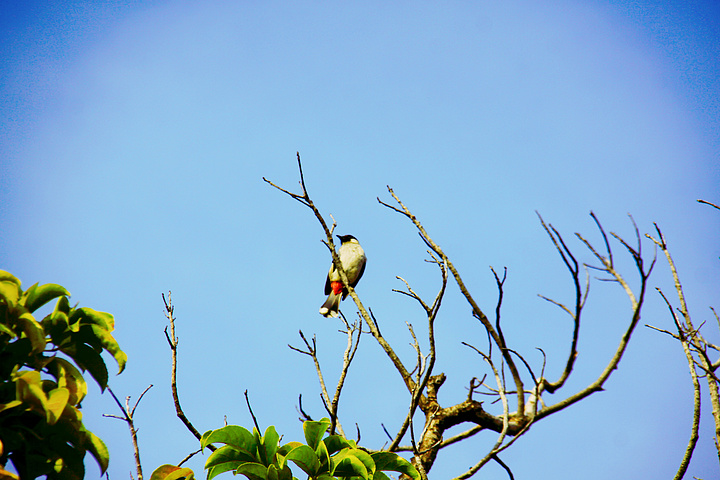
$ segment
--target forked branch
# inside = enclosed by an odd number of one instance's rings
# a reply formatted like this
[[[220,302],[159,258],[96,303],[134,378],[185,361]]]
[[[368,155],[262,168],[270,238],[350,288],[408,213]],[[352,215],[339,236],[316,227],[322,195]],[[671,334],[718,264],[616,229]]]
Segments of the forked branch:
[[[720,364],[720,360],[714,363],[709,359],[708,348],[717,350],[716,346],[706,341],[700,333],[700,327],[695,328],[690,315],[680,279],[673,259],[664,236],[659,227],[655,225],[657,238],[646,234],[664,253],[674,281],[675,289],[680,306],[677,310],[679,317],[666,296],[658,289],[659,293],[668,307],[678,333],[670,335],[679,340],[688,361],[690,373],[693,384],[694,397],[693,420],[691,426],[691,434],[686,451],[675,478],[679,479],[683,477],[687,469],[695,447],[697,443],[700,418],[700,389],[696,367],[700,368],[707,382],[715,425],[715,443],[720,461],[720,395],[718,391],[718,379],[715,372]],[[717,206],[708,202],[699,200],[700,203],[705,203],[717,208]],[[663,330],[651,327],[666,333],[670,333]],[[693,352],[697,355],[697,359],[693,356]]]
[[[130,396],[126,397],[125,405],[123,406],[120,402],[117,397],[108,385],[107,389],[120,409],[123,415],[119,416],[108,414],[103,414],[103,416],[121,420],[127,423],[130,431],[134,451],[134,455],[138,479],[136,480],[143,480],[143,475],[138,442],[137,435],[138,430],[135,428],[134,419],[134,414],[137,407],[144,396],[153,385],[151,384],[140,395],[132,408],[130,406]]]
[[[410,220],[416,228],[421,238],[431,249],[434,253],[440,257],[452,274],[461,292],[470,305],[474,315],[481,322],[493,341],[499,348],[514,380],[517,393],[517,402],[519,411],[524,411],[524,389],[522,380],[514,361],[509,353],[505,351],[505,345],[503,339],[476,302],[465,285],[457,269],[440,247],[433,241],[417,218],[399,198],[392,189],[388,186],[388,191],[399,207],[384,202],[378,198],[379,203],[404,216]]]
[[[642,254],[641,239],[637,227],[630,217],[635,230],[637,241],[637,246],[633,247],[619,236],[611,232],[611,235],[627,249],[634,261],[640,280],[637,298],[626,280],[616,269],[608,237],[594,214],[591,214],[603,238],[606,254],[602,254],[587,240],[579,234],[575,234],[592,253],[602,266],[591,266],[589,267],[608,274],[611,280],[617,282],[622,286],[631,302],[631,315],[629,323],[614,354],[598,378],[585,388],[558,403],[542,408],[537,415],[538,419],[551,415],[581,400],[594,393],[602,390],[604,384],[618,365],[628,345],[630,338],[638,323],[642,306],[644,302],[649,277],[655,264],[656,256],[654,256],[649,266],[645,268]],[[579,283],[579,269],[571,269],[576,287],[576,312],[578,305],[581,309],[585,298],[577,290]],[[577,355],[576,351],[572,351],[567,364],[572,365],[573,357]],[[569,376],[567,367],[561,378]],[[543,381],[543,386],[547,389],[547,381]],[[579,327],[579,323],[576,319],[576,331]]]

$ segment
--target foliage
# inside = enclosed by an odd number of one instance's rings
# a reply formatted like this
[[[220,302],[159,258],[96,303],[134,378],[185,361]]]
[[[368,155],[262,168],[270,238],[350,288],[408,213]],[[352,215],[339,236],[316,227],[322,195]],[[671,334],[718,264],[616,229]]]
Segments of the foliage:
[[[0,271],[0,478],[12,478],[16,476],[2,469],[10,459],[22,479],[29,479],[45,475],[49,479],[79,479],[84,477],[84,457],[87,451],[95,458],[104,473],[107,468],[110,456],[104,442],[83,426],[80,405],[87,393],[87,385],[81,371],[88,371],[103,391],[108,385],[108,371],[101,354],[104,349],[112,354],[119,366],[119,373],[123,371],[127,358],[112,335],[115,320],[111,314],[84,307],[70,306],[68,298],[71,294],[63,287],[57,284],[33,285],[23,292],[20,280],[8,272]],[[56,299],[58,299],[52,312],[38,322],[33,315],[39,308]]]
[[[256,427],[252,433],[240,426],[228,426],[206,432],[201,439],[202,449],[213,443],[225,444],[213,452],[204,466],[208,471],[208,480],[223,472],[231,471],[235,474],[241,474],[252,480],[294,480],[288,461],[292,462],[312,479],[323,480],[342,479],[385,480],[389,478],[383,471],[392,471],[404,474],[413,479],[421,478],[415,468],[406,460],[394,453],[388,452],[370,453],[358,447],[354,441],[346,439],[339,435],[330,435],[323,437],[332,423],[328,418],[317,421],[305,421],[303,427],[306,443],[292,442],[280,446],[280,438],[273,426],[268,427],[262,437]],[[192,478],[192,471],[164,464],[153,473],[151,480],[172,480],[180,478]]]

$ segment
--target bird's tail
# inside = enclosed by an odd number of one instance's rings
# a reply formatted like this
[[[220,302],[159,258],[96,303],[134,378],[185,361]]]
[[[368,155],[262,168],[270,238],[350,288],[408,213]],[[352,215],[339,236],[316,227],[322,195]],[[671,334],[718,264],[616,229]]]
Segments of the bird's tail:
[[[328,297],[324,304],[320,307],[319,312],[322,315],[327,318],[332,317],[339,317],[339,307],[342,295],[342,291],[337,293],[331,292]]]

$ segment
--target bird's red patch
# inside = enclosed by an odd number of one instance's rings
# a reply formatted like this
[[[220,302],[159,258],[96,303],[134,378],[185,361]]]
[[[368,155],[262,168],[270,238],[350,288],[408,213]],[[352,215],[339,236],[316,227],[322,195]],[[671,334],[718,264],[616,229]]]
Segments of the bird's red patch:
[[[343,286],[342,282],[338,281],[332,281],[330,285],[331,285],[332,292],[337,295],[338,294],[342,291]]]

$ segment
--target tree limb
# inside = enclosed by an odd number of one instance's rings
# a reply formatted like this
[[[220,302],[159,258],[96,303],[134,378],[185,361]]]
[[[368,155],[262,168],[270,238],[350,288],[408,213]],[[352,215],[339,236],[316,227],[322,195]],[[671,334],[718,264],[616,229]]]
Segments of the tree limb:
[[[162,296],[166,312],[165,315],[170,323],[170,333],[169,335],[166,327],[164,331],[165,335],[171,350],[172,357],[171,380],[171,385],[172,395],[176,411],[176,414],[190,432],[200,441],[202,436],[189,420],[186,416],[180,404],[177,386],[177,359],[178,339],[175,334],[175,328],[174,307],[171,300],[171,292],[169,292],[167,299],[163,292]],[[206,446],[212,451],[216,451],[216,447],[211,445]]]

